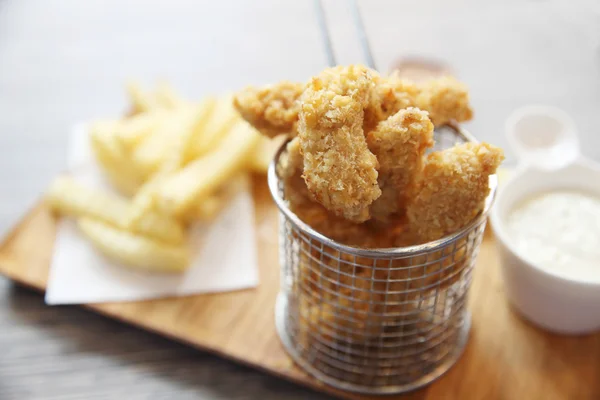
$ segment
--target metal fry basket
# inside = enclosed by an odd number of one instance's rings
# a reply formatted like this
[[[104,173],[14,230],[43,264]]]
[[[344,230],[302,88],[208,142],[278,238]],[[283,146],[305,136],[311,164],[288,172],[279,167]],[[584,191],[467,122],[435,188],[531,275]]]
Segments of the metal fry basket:
[[[345,390],[373,394],[386,394],[406,392],[428,384],[446,372],[459,358],[465,346],[470,326],[470,315],[467,309],[467,300],[473,269],[483,235],[487,214],[493,202],[497,181],[495,175],[490,178],[490,192],[483,212],[462,230],[440,240],[416,246],[386,249],[363,249],[340,244],[315,231],[297,217],[288,207],[284,197],[283,182],[277,174],[276,164],[286,146],[282,146],[270,167],[268,179],[271,193],[280,210],[280,244],[281,286],[276,306],[276,323],[278,334],[287,351],[297,364],[324,383]],[[466,131],[450,126],[436,130],[436,149],[449,147],[458,142],[475,141]]]

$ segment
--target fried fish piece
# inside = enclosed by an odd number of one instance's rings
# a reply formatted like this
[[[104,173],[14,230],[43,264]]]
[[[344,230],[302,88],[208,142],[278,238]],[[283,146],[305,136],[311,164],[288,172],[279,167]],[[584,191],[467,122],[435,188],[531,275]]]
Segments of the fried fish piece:
[[[417,107],[430,113],[430,117],[435,126],[440,126],[451,121],[462,122],[472,119],[472,114],[467,87],[453,77],[441,77],[418,83],[402,78],[396,73],[386,76],[381,76],[375,71],[363,66],[358,65],[348,67],[340,66],[327,69],[319,77],[322,84],[341,94],[349,88],[336,77],[349,68],[369,74],[373,82],[371,86],[363,88],[362,103],[365,112],[363,124],[364,131],[368,133],[375,128],[377,124],[402,109]],[[299,101],[306,87],[304,83],[282,81],[282,82],[260,88],[248,87],[235,96],[234,105],[244,119],[265,135],[269,137],[285,134],[292,137],[296,135],[300,106]]]
[[[304,159],[304,171],[303,176],[309,190],[315,199],[334,214],[355,222],[364,222],[370,218],[369,207],[382,193],[377,183],[378,173],[378,162],[374,154],[368,149],[363,129],[364,109],[369,103],[373,81],[368,69],[357,66],[348,67],[327,69],[317,77],[313,78],[302,96],[299,127],[300,148]]]
[[[340,95],[350,95],[359,100],[363,108],[364,112],[363,129],[366,134],[375,128],[379,122],[388,117],[390,115],[385,113],[382,97],[378,90],[378,85],[387,81],[374,70],[362,65],[352,65],[350,66],[338,66],[324,70],[318,78],[323,86],[327,86],[331,90]],[[360,75],[368,77],[369,83],[367,84],[359,79]]]
[[[460,122],[465,122],[473,118],[473,112],[469,102],[469,95],[468,88],[462,83],[452,77],[447,76],[426,81],[419,85],[419,93],[415,99],[415,106],[423,110],[427,110],[434,125],[439,126],[447,123],[451,121]]]
[[[359,102],[363,108],[369,107],[373,90],[376,84],[377,72],[369,68],[362,65],[350,65],[348,66],[338,66],[325,69],[317,76],[312,78],[311,82],[306,86],[305,91],[310,96],[313,91],[327,91],[340,96],[348,96]],[[306,100],[301,97],[301,101]]]
[[[452,121],[459,122],[464,122],[472,119],[473,113],[469,100],[468,87],[452,77],[447,76],[431,79],[417,83],[401,78],[396,72],[387,77],[382,77],[377,80],[375,101],[379,102],[380,106],[377,115],[382,120],[402,109],[413,107],[429,112],[429,116],[435,126],[440,126]],[[375,102],[372,107],[376,108]]]
[[[466,226],[484,208],[485,200],[489,193],[489,176],[495,173],[497,168],[504,159],[503,151],[499,148],[486,143],[465,143],[437,152],[430,153],[426,158],[422,174],[416,196],[408,206],[407,212],[408,222],[408,232],[420,243],[436,240],[441,238]]]
[[[303,159],[300,150],[299,138],[296,137],[287,143],[286,148],[281,154],[277,166],[277,171],[279,176],[283,182],[283,186],[284,198],[293,212],[295,208],[303,206],[306,203],[312,202],[308,189],[302,177],[303,169]]]
[[[260,88],[252,87],[251,86],[236,94],[234,98],[234,105],[243,118],[256,128],[259,132],[268,137],[274,137],[282,134],[295,135],[298,119],[299,105],[297,101],[305,88],[305,84],[286,81]]]
[[[301,173],[303,169],[303,160],[300,148],[300,141],[298,137],[295,137],[286,144],[286,149],[281,153],[277,167],[278,175],[284,179],[289,178],[299,172]]]
[[[299,144],[299,138],[297,137],[286,144],[286,150],[281,154],[277,168],[279,176],[284,182],[284,197],[291,211],[297,215],[300,219],[315,230],[336,241],[346,244],[358,244],[365,236],[365,227],[354,223],[333,214],[320,204],[314,201],[302,177],[303,169],[303,160]]]
[[[389,118],[379,123],[376,129],[367,134],[367,143],[369,148],[377,158],[380,164],[378,182],[383,194],[371,205],[371,214],[378,220],[387,221],[391,215],[401,213],[415,193],[415,184],[422,171],[422,161],[426,150],[433,146],[433,125],[429,119],[427,112],[412,107],[406,109],[402,109]]]
[[[395,114],[400,110],[415,106],[416,99],[420,92],[419,87],[414,82],[401,78],[397,73],[393,73],[389,76],[385,77],[380,77],[376,79],[376,88],[374,102],[379,102],[379,107],[375,103],[373,106],[374,109],[379,109],[378,116],[381,121]]]

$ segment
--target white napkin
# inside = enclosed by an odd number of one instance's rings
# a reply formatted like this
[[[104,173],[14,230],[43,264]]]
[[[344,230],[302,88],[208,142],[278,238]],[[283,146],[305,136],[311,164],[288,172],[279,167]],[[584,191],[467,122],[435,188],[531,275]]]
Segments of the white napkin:
[[[138,300],[234,290],[255,287],[258,283],[258,273],[255,240],[253,199],[247,182],[244,190],[234,197],[222,212],[210,224],[199,224],[193,227],[189,245],[195,250],[192,265],[185,273],[176,275],[145,272],[122,266],[100,254],[81,234],[73,220],[65,219],[59,222],[45,300],[50,305]],[[83,184],[108,190],[110,186],[103,180],[101,172],[95,163],[88,140],[89,136],[85,125],[79,125],[73,129],[70,144],[68,165],[74,179]]]

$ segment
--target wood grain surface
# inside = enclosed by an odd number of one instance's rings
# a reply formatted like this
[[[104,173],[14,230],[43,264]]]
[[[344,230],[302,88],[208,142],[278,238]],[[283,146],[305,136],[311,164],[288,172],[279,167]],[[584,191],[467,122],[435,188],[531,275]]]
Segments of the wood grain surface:
[[[470,308],[473,314],[473,327],[466,351],[457,364],[443,377],[427,388],[399,397],[407,399],[567,399],[598,399],[600,395],[600,334],[580,337],[563,337],[542,332],[520,319],[506,304],[492,235],[487,231],[478,260],[470,300]],[[275,333],[273,307],[279,284],[277,249],[277,211],[272,204],[263,177],[254,181],[261,283],[258,289],[219,294],[211,294],[151,301],[86,305],[88,309],[181,342],[257,368],[323,392],[350,399],[364,399],[368,397],[342,392],[317,382],[294,365],[283,349]],[[45,288],[55,232],[55,220],[41,203],[23,221],[0,248],[0,271],[16,281],[40,290]]]

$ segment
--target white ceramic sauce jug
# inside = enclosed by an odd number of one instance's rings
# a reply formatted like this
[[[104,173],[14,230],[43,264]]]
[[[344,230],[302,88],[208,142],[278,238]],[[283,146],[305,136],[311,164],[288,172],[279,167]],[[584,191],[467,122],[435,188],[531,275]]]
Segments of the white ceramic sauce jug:
[[[580,334],[600,330],[600,282],[587,281],[583,279],[572,279],[549,272],[543,265],[537,265],[526,260],[518,253],[507,229],[507,217],[517,204],[539,193],[560,189],[575,189],[600,197],[600,165],[581,157],[575,125],[566,113],[556,108],[544,106],[529,106],[515,111],[507,121],[506,130],[510,144],[519,157],[519,164],[514,174],[500,189],[490,216],[502,265],[502,272],[508,300],[526,319],[543,328],[557,333]]]

